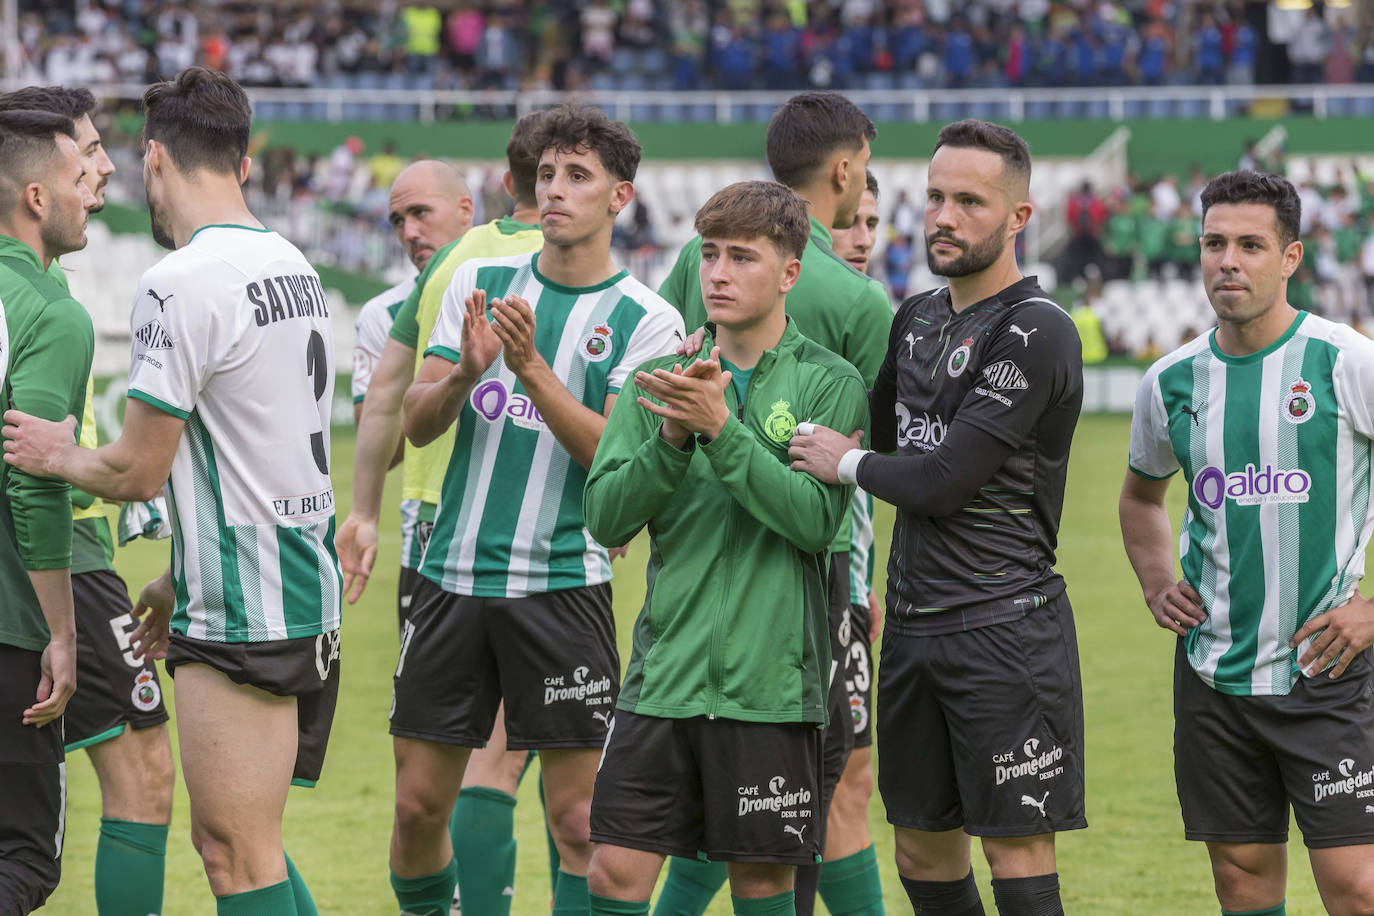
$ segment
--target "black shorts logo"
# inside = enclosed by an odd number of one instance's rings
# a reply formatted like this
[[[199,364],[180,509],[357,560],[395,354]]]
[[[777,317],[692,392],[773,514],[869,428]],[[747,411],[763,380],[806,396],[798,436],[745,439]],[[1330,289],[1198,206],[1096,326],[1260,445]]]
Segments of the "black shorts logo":
[[[316,668],[321,681],[328,681],[333,661],[338,660],[340,656],[340,631],[336,629],[327,633],[322,633],[317,636],[316,647]]]

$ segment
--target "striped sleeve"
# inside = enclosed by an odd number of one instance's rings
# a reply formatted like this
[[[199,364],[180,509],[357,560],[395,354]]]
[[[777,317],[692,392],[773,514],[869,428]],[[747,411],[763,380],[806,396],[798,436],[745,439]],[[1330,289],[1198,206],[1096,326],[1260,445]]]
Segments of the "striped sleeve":
[[[1158,382],[1160,365],[1158,363],[1148,371],[1138,387],[1132,417],[1130,441],[1129,466],[1133,472],[1148,479],[1159,480],[1167,478],[1181,468],[1169,437],[1167,419]]]

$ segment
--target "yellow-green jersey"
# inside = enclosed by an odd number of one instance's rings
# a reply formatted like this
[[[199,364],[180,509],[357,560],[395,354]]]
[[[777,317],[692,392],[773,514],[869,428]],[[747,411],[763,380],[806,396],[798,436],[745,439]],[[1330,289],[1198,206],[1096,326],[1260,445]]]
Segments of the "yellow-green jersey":
[[[543,245],[543,235],[539,226],[504,217],[473,228],[458,240],[438,250],[431,258],[393,321],[390,336],[416,351],[416,372],[422,362],[444,297],[459,266],[471,259],[503,257],[537,252]],[[451,427],[431,443],[421,448],[408,448],[404,459],[402,494],[403,500],[416,500],[433,505],[438,502],[455,439],[455,429]]]
[[[76,575],[92,571],[113,569],[114,546],[106,505],[102,500],[73,487],[71,491],[73,521],[72,574]],[[98,433],[93,403],[93,377],[88,377],[79,444],[84,448],[94,449],[98,447]]]

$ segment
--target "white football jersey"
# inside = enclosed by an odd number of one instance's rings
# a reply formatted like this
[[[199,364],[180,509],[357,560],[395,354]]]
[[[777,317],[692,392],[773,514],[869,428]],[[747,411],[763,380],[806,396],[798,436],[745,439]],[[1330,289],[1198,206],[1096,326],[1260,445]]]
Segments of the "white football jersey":
[[[257,642],[315,635],[339,627],[341,578],[333,543],[334,497],[329,475],[330,421],[334,373],[329,307],[318,275],[295,246],[273,231],[237,226],[207,226],[143,275],[132,312],[133,343],[128,395],[187,421],[165,490],[173,531],[172,573],[176,594],[172,630],[192,638],[223,642]]]

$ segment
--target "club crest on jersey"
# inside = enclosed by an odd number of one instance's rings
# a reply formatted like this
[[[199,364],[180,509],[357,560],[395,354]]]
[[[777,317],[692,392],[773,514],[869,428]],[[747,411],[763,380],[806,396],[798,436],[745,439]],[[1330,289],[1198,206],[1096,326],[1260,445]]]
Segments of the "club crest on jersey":
[[[952,352],[947,362],[947,373],[952,378],[960,376],[967,366],[970,356],[973,339],[968,337],[962,341],[961,345]]]
[[[581,342],[581,351],[587,362],[600,362],[610,357],[612,350],[611,340],[612,330],[608,325],[597,325]]]
[[[157,708],[161,701],[161,695],[160,688],[151,671],[144,669],[136,677],[134,686],[131,692],[131,701],[138,710],[145,712],[151,711]]]
[[[137,341],[143,345],[146,350],[160,350],[171,349],[173,344],[171,339],[158,319],[152,319],[136,330],[133,335]]]
[[[862,696],[855,695],[851,695],[849,702],[853,726],[855,733],[859,733],[863,731],[867,725],[868,721],[868,714],[867,707]]]
[[[1311,390],[1311,385],[1299,377],[1289,388],[1289,393],[1285,399],[1283,407],[1283,416],[1289,422],[1296,425],[1307,422],[1313,415],[1315,411],[1315,398]]]
[[[790,403],[784,400],[780,400],[771,404],[771,411],[765,420],[763,425],[765,434],[776,443],[785,444],[791,439],[795,432],[797,423],[793,415],[790,411]]]

